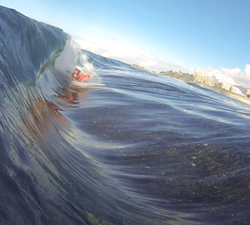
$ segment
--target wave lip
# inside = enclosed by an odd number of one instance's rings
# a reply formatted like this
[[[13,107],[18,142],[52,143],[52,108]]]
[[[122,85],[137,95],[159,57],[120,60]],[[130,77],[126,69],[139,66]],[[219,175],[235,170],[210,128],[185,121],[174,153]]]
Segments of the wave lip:
[[[51,54],[62,50],[65,44],[65,37],[67,36],[62,30],[43,23],[40,23],[32,19],[28,18],[14,10],[0,6],[1,19],[0,24],[0,44],[1,56],[0,60],[1,76],[4,76],[8,80],[8,84],[13,86],[13,79],[23,83],[31,80],[35,81],[37,79],[37,75],[41,67],[50,56]]]

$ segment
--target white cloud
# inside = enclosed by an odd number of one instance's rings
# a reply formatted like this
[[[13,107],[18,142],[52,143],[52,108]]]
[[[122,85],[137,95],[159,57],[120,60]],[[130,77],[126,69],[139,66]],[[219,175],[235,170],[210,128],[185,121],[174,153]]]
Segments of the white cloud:
[[[245,72],[244,70],[246,77],[250,78],[250,66],[248,63],[245,67]]]
[[[224,82],[230,85],[239,85],[249,89],[250,85],[250,66],[248,63],[245,67],[244,71],[243,71],[238,68],[231,69],[225,68],[221,68],[220,70],[216,70],[211,68],[208,68],[208,71],[212,71],[216,72],[216,77],[222,82]]]

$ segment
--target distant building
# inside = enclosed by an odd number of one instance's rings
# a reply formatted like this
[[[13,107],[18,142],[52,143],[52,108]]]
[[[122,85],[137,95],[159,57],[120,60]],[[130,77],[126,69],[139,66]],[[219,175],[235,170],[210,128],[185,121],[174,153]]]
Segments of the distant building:
[[[194,71],[193,78],[194,82],[202,83],[207,85],[214,86],[217,88],[220,88],[236,94],[243,95],[241,90],[238,88],[234,86],[229,85],[223,82],[219,82],[219,81],[216,76],[218,75],[219,77],[219,72],[216,70],[215,70],[208,72],[198,68],[197,67]],[[250,98],[250,89],[247,89],[245,95]]]
[[[215,76],[206,76],[205,79],[204,83],[209,85],[214,86],[215,84],[215,80],[216,80]]]
[[[222,82],[220,86],[220,88],[221,88],[228,91],[230,90],[231,86],[223,82]]]
[[[214,74],[214,73],[205,71],[198,68],[196,68],[194,72],[193,78],[194,76],[194,82],[204,83],[208,85],[214,86],[217,80],[215,75]]]
[[[242,93],[239,88],[232,86],[231,85],[230,92],[238,94],[242,94]]]
[[[245,94],[249,99],[250,97],[250,89],[246,89]]]
[[[207,72],[198,68],[196,68],[194,72],[193,78],[194,76],[194,81],[197,82],[204,83],[205,79],[206,75],[207,77]]]

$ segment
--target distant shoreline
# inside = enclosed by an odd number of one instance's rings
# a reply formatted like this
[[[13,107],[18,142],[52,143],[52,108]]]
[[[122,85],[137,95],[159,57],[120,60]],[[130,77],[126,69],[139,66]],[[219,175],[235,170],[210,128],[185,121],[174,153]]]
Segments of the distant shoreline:
[[[205,88],[208,89],[212,90],[223,95],[227,96],[231,98],[239,101],[248,105],[250,105],[250,98],[247,97],[247,96],[234,93],[221,88],[204,84],[205,83],[194,82],[193,77],[193,75],[186,73],[182,73],[181,70],[178,74],[178,72],[169,71],[167,72],[162,72],[156,75],[163,76],[165,76],[170,77],[177,80],[187,83],[192,83]]]
[[[220,93],[225,95],[231,98],[235,99],[244,103],[250,105],[250,99],[248,97],[237,94],[232,93],[228,92],[223,93],[219,92]]]
[[[228,91],[220,88],[215,87],[201,84],[195,82],[191,82],[199,86],[203,87],[207,89],[209,89],[221,94],[229,97],[244,103],[250,105],[250,99],[247,97],[246,96],[234,93]]]
[[[193,76],[193,75],[187,73],[177,72],[170,71],[167,71],[158,73],[153,72],[151,72],[157,75],[162,76],[169,77],[185,83],[190,83],[195,84],[204,88],[209,89],[226,96],[244,103],[248,105],[250,105],[250,98],[247,97],[247,96],[234,93],[231,92],[217,87],[207,85],[203,83],[195,82],[194,83]],[[143,67],[141,67],[135,64],[130,64],[131,66],[143,71],[148,71]],[[149,70],[148,72],[150,72]]]

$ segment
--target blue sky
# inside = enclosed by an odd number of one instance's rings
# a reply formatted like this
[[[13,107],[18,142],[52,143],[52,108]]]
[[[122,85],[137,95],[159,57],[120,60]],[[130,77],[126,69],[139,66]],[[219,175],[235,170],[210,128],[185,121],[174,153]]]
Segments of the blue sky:
[[[104,56],[121,60],[130,63],[136,63],[154,71],[168,70],[183,71],[192,73],[195,67],[210,71],[219,71],[223,81],[233,84],[242,84],[248,82],[250,87],[250,20],[250,0],[244,0],[127,0],[66,0],[62,1],[56,0],[51,1],[47,0],[0,0],[0,5],[15,9],[25,15],[37,20],[51,24],[61,28],[68,33],[84,48]]]

